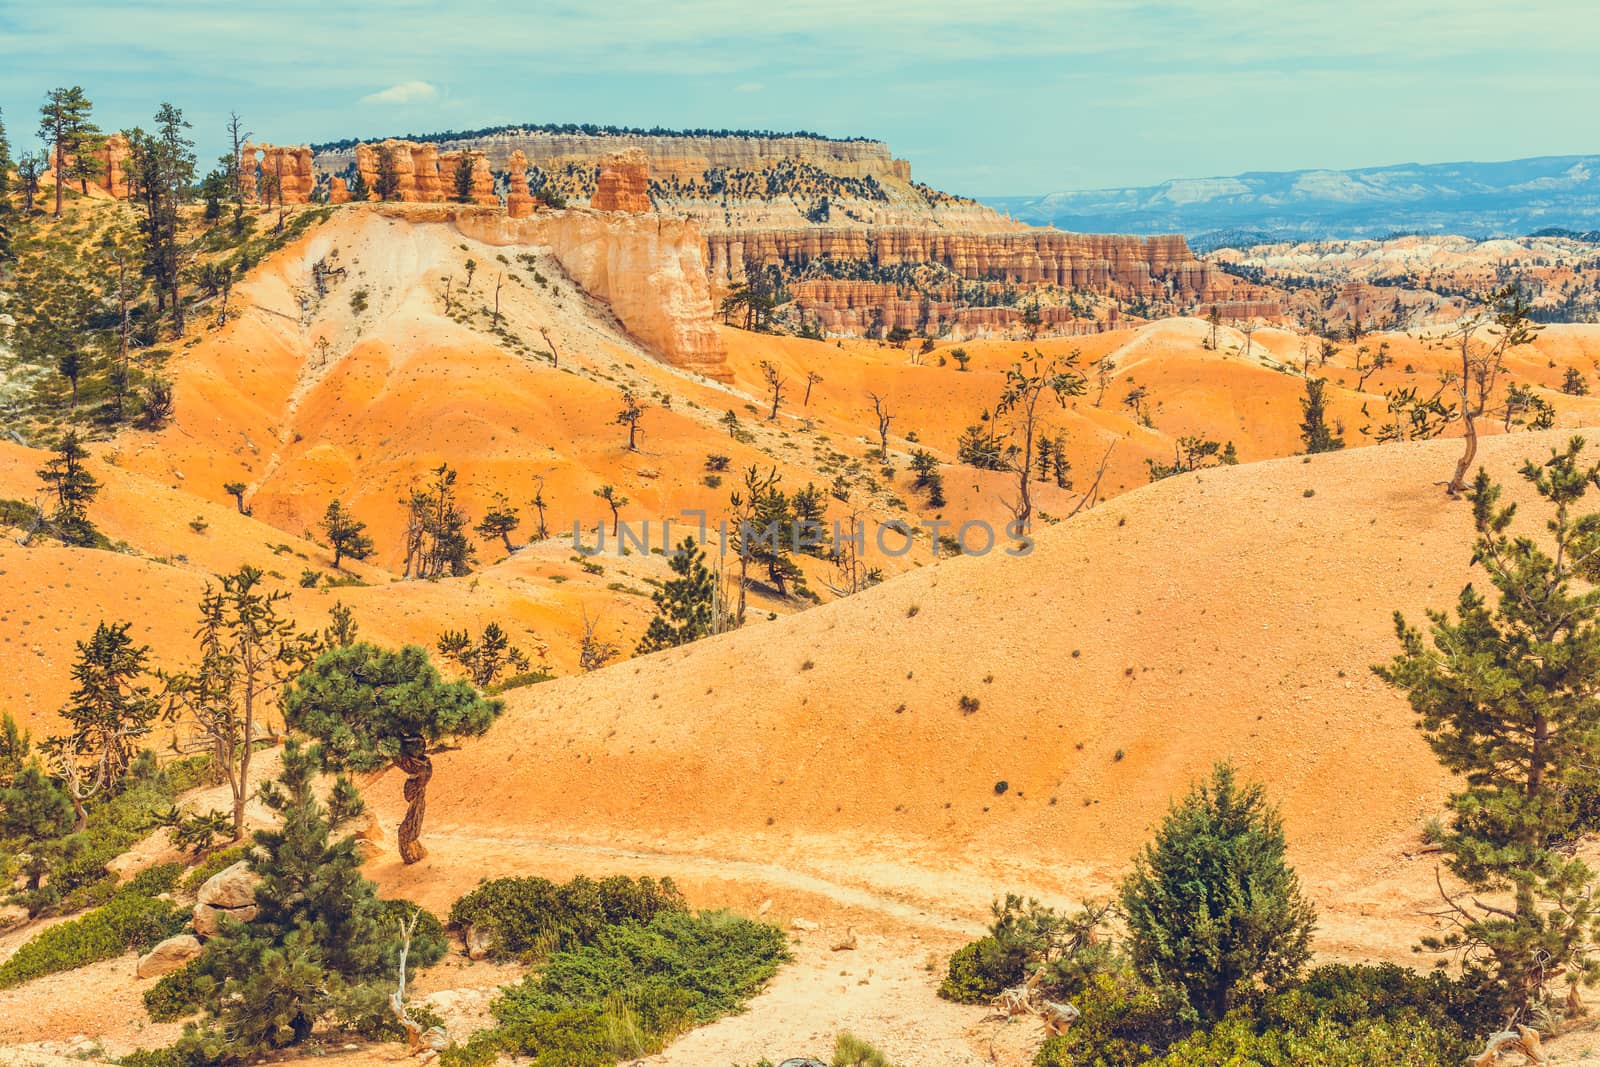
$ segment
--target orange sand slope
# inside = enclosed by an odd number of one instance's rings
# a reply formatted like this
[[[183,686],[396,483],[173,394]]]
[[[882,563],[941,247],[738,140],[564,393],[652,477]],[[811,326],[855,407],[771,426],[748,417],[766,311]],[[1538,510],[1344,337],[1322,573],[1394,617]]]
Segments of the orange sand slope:
[[[557,840],[784,865],[924,901],[981,900],[1009,885],[1059,893],[1104,888],[1148,833],[1172,797],[1217,759],[1231,759],[1283,804],[1295,860],[1322,904],[1351,919],[1326,923],[1335,947],[1388,953],[1410,944],[1422,921],[1409,907],[1432,894],[1431,866],[1404,860],[1422,819],[1439,811],[1446,781],[1414,729],[1408,707],[1368,671],[1394,652],[1390,612],[1448,605],[1470,577],[1470,511],[1434,486],[1455,461],[1456,442],[1432,442],[1270,462],[1177,478],[1120,498],[1041,534],[1034,554],[946,560],[857,596],[772,624],[511,694],[509,715],[484,740],[440,757],[429,799],[429,836],[476,841],[482,849]],[[1492,438],[1481,453],[1498,479],[1566,437],[1559,433]],[[403,885],[442,892],[490,871],[429,864],[387,874]],[[1407,901],[1382,929],[1362,925],[1374,898]],[[397,782],[373,793],[381,806],[397,800]]]

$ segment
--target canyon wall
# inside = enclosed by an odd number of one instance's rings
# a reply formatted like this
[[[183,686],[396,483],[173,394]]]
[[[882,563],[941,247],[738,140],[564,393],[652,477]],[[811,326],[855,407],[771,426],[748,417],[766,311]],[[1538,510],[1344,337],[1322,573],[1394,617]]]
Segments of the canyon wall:
[[[884,331],[903,328],[916,333],[943,325],[954,331],[954,336],[967,337],[1006,333],[1022,324],[1022,309],[1016,306],[967,306],[937,294],[924,296],[896,284],[837,279],[799,281],[790,287],[803,322],[815,324],[828,334],[864,335],[880,327]],[[1039,308],[1041,331],[1056,336],[1087,335],[1115,327],[1120,319],[1114,308],[1105,319],[1079,318],[1069,306],[1045,305]]]
[[[660,216],[577,210],[549,212],[520,220],[501,213],[464,210],[453,213],[455,225],[467,236],[493,245],[546,247],[576,284],[589,294],[607,303],[625,330],[671,365],[721,380],[731,379],[722,342],[714,327],[704,239],[691,221]]]
[[[964,232],[909,227],[847,228],[812,227],[806,229],[759,231],[712,231],[707,234],[713,283],[722,288],[744,280],[749,271],[775,265],[794,271],[825,257],[838,261],[858,261],[885,268],[937,263],[965,279],[1011,281],[1025,285],[1049,284],[1068,289],[1134,297],[1169,297],[1187,302],[1209,299],[1226,291],[1208,264],[1194,258],[1182,236],[1141,237],[1069,233],[1051,230]]]

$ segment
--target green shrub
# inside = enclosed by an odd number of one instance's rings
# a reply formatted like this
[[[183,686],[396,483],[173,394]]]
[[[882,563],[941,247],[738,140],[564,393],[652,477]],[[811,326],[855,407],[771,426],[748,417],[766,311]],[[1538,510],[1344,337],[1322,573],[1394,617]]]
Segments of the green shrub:
[[[1302,1067],[1307,1064],[1326,1064],[1348,1067],[1450,1067],[1465,1060],[1441,1056],[1432,1035],[1405,1025],[1393,1025],[1381,1020],[1368,1020],[1351,1026],[1320,1018],[1303,1029],[1287,1030],[1260,1027],[1248,1014],[1236,1012],[1208,1031],[1200,1031],[1171,1046],[1166,1055],[1150,1061],[1150,1067],[1235,1067],[1244,1063],[1257,1067]]]
[[[739,1010],[788,956],[781,930],[723,913],[663,910],[647,923],[630,922],[603,928],[592,943],[553,954],[541,971],[506,989],[491,1007],[500,1026],[481,1042],[511,1054],[531,1057],[535,1067],[597,1067],[655,1052],[678,1033]]]
[[[449,915],[450,925],[462,930],[472,926],[489,935],[490,955],[496,958],[532,958],[592,941],[604,926],[628,922],[648,922],[660,912],[681,912],[687,908],[684,899],[670,879],[610,877],[597,881],[580,876],[561,886],[540,877],[501,878],[483,883],[456,901]]]
[[[89,802],[85,832],[31,845],[30,850],[48,877],[42,887],[15,895],[35,915],[51,911],[65,913],[104,905],[117,894],[117,879],[107,872],[106,865],[156,828],[179,794],[201,783],[205,773],[206,759],[180,760],[158,770],[152,755],[147,751],[138,758],[114,791]]]
[[[1433,1067],[1464,1062],[1475,1049],[1472,1037],[1494,1028],[1496,1005],[1479,994],[1475,981],[1452,979],[1437,972],[1425,975],[1391,964],[1376,966],[1325,965],[1314,970],[1291,990],[1265,999],[1257,1013],[1238,1008],[1213,1027],[1195,1029],[1181,1023],[1184,994],[1175,990],[1166,997],[1128,978],[1102,975],[1091,980],[1072,1001],[1082,1014],[1066,1035],[1048,1040],[1035,1062],[1042,1067],[1155,1067],[1297,1067],[1306,1063],[1334,1067]]]
[[[163,976],[142,995],[147,1014],[153,1022],[173,1022],[196,1014],[204,1007],[204,996],[209,980],[203,979],[195,961]]]
[[[1126,976],[1103,974],[1091,977],[1071,1001],[1081,1015],[1065,1035],[1048,1039],[1034,1062],[1041,1067],[1134,1067],[1146,1063],[1172,1040],[1186,1031],[1174,1022],[1173,1000]]]
[[[992,903],[993,922],[988,936],[964,946],[951,957],[946,977],[939,990],[940,997],[962,1003],[987,1003],[1005,989],[1022,983],[1036,967],[1045,969],[1038,992],[1053,999],[1067,999],[1076,993],[1090,976],[1104,972],[1121,972],[1126,965],[1109,938],[1101,935],[1101,928],[1110,910],[1106,904],[1089,905],[1068,916],[1014,893]]]
[[[170,865],[143,872],[101,907],[81,917],[44,930],[17,950],[0,968],[0,989],[12,987],[45,975],[72,970],[134,950],[144,950],[184,929],[190,918],[188,910],[168,901],[155,899],[153,894],[169,891],[182,866]]]
[[[993,936],[987,936],[964,946],[951,956],[946,977],[939,987],[938,994],[945,999],[967,1004],[987,1003],[1005,989],[1024,980],[1024,967],[1027,957],[1025,952],[1003,946]]]

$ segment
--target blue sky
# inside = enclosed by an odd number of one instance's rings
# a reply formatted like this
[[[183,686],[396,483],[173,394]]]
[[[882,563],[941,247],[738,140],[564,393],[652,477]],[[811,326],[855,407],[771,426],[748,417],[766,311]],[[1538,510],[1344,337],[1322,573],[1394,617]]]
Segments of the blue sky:
[[[1599,152],[1600,20],[1591,0],[1536,0],[1516,6],[1472,0],[1425,3],[1389,0],[1170,3],[889,0],[518,2],[419,3],[408,0],[285,0],[271,5],[221,0],[73,0],[61,6],[0,0],[0,107],[14,142],[30,145],[41,96],[52,85],[82,84],[106,129],[145,123],[163,99],[185,109],[206,159],[220,152],[226,113],[236,108],[261,141],[288,143],[525,122],[587,122],[639,126],[799,129],[883,138],[923,182],[969,195],[1027,194],[1266,170]]]

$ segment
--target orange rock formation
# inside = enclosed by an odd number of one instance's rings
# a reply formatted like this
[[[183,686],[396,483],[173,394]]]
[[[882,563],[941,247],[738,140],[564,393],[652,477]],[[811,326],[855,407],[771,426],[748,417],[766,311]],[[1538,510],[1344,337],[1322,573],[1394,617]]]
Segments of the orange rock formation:
[[[376,145],[358,144],[354,150],[355,165],[369,189],[373,190],[370,198],[377,199],[379,160],[382,153],[387,152],[393,162],[397,186],[391,200],[426,203],[447,201],[456,199],[455,175],[464,151],[468,154],[472,180],[471,203],[496,206],[500,201],[494,190],[494,177],[483,152],[474,149],[439,152],[437,145],[389,139]]]
[[[649,192],[649,161],[642,150],[635,148],[606,158],[600,165],[596,191],[590,201],[590,206],[599,210],[641,213],[650,211],[652,207]]]
[[[508,162],[508,191],[506,205],[508,215],[513,218],[522,218],[531,215],[533,211],[533,200],[528,186],[527,175],[528,164],[525,155],[519,150],[513,152]]]
[[[246,143],[240,150],[239,169],[241,190],[247,199],[260,198],[264,201],[281,197],[283,204],[302,204],[310,202],[315,183],[311,150],[308,146],[289,147]],[[277,196],[270,195],[269,190],[275,190]]]
[[[113,199],[125,199],[128,195],[126,163],[130,155],[130,149],[126,136],[119,131],[106,137],[90,150],[90,157],[94,162],[91,184],[101,186]],[[68,170],[75,161],[74,153],[60,151],[59,145],[52,155],[51,168],[47,173],[49,182],[53,182],[56,175]],[[69,185],[74,181],[69,178]]]

